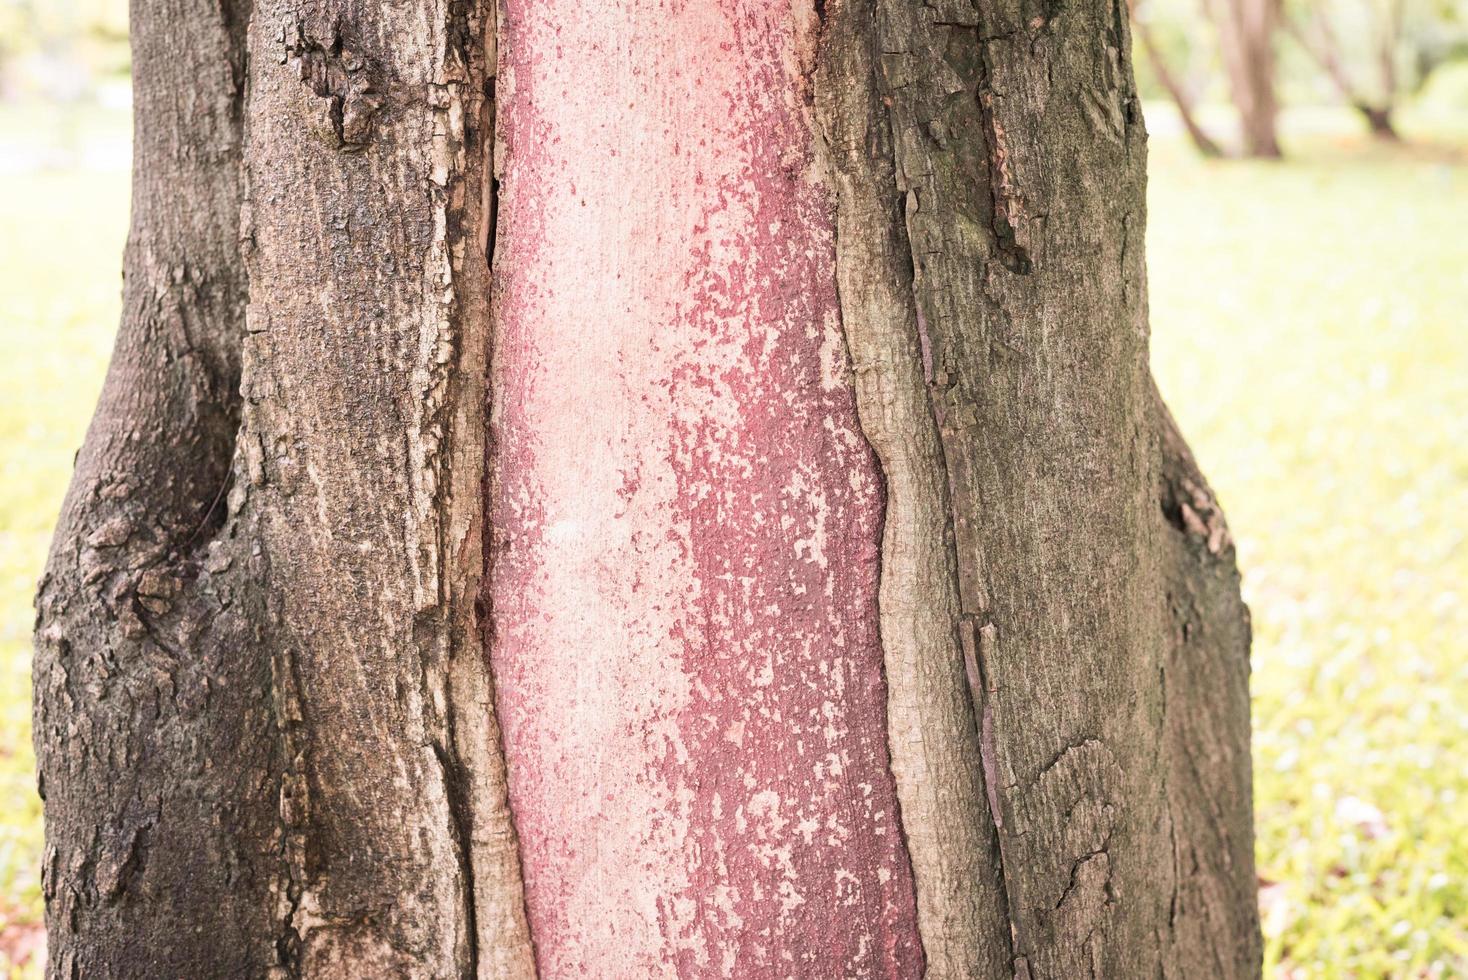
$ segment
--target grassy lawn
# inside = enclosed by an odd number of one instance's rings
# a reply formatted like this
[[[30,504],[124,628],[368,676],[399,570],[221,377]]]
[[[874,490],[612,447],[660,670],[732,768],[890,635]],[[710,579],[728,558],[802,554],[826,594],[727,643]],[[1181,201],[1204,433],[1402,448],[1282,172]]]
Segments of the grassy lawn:
[[[1442,147],[1385,152],[1336,135],[1349,120],[1316,116],[1292,144],[1288,164],[1203,163],[1172,137],[1153,139],[1149,251],[1155,362],[1162,386],[1230,513],[1255,619],[1255,742],[1259,852],[1268,975],[1291,977],[1468,977],[1468,627],[1468,168]],[[120,255],[127,213],[125,172],[84,153],[56,169],[7,172],[0,200],[0,531],[0,962],[33,931],[39,912],[39,806],[33,791],[28,694],[31,594],[45,555],[48,535],[103,372],[118,309]],[[0,113],[0,148],[31,125]]]

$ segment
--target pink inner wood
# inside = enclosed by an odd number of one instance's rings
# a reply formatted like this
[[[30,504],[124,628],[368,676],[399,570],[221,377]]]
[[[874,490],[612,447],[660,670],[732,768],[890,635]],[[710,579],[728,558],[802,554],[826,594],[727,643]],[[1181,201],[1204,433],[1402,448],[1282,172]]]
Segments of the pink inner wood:
[[[918,977],[922,967],[912,883],[885,746],[885,695],[876,614],[882,483],[858,424],[835,296],[832,218],[827,196],[810,174],[809,68],[817,22],[812,11],[771,0],[512,0],[506,15],[499,111],[507,150],[498,214],[492,577],[493,663],[537,957],[544,977]]]

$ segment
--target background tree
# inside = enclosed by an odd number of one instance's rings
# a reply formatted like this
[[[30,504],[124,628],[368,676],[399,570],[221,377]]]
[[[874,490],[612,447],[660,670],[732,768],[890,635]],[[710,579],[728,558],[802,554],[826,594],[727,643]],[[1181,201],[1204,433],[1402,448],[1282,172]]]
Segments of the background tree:
[[[1239,113],[1242,151],[1245,156],[1270,158],[1282,156],[1277,134],[1276,58],[1274,46],[1280,18],[1280,0],[1203,0],[1205,9],[1216,30],[1220,54],[1233,104]]]
[[[1172,59],[1180,50],[1189,55],[1202,48],[1211,75],[1221,63],[1228,96],[1238,116],[1241,139],[1234,153],[1248,157],[1280,157],[1276,128],[1278,102],[1276,94],[1274,40],[1278,0],[1201,0],[1203,19],[1213,28],[1209,35],[1211,43],[1198,44],[1199,24],[1195,10],[1181,17],[1175,8],[1159,16],[1156,3],[1129,2],[1130,18],[1154,80],[1176,107],[1179,119],[1195,147],[1207,158],[1230,155],[1199,120],[1195,87],[1174,68]]]
[[[1194,93],[1172,68],[1161,43],[1156,36],[1144,4],[1131,0],[1129,10],[1136,37],[1140,42],[1149,67],[1160,85],[1175,105],[1184,128],[1196,149],[1205,157],[1218,158],[1224,155],[1223,148],[1210,135],[1197,118],[1195,107],[1196,99]]]
[[[1399,137],[1392,120],[1399,88],[1397,62],[1404,24],[1405,0],[1389,0],[1384,4],[1372,6],[1379,16],[1373,17],[1372,44],[1378,74],[1378,94],[1374,97],[1357,86],[1344,64],[1340,43],[1331,22],[1330,13],[1317,4],[1311,4],[1302,22],[1294,16],[1286,17],[1285,24],[1291,35],[1321,68],[1344,101],[1360,113],[1374,137],[1396,141]]]
[[[108,380],[68,495],[39,599],[35,732],[49,835],[45,882],[54,976],[174,976],[887,975],[951,977],[1248,976],[1258,973],[1249,781],[1247,625],[1226,525],[1149,378],[1143,250],[1145,147],[1124,9],[1088,1],[1055,17],[1024,4],[919,6],[868,0],[811,8],[756,2],[512,7],[416,0],[405,6],[140,0],[133,25],[137,140],[124,317]]]
[[[1457,27],[1462,17],[1459,5],[1451,3],[1409,5],[1406,0],[1361,3],[1354,11],[1318,2],[1295,3],[1287,8],[1284,24],[1290,35],[1325,75],[1340,98],[1359,113],[1372,135],[1391,142],[1400,138],[1393,118],[1403,98],[1421,90],[1433,70],[1464,42]],[[1354,44],[1343,44],[1337,21],[1347,22]],[[1362,83],[1363,73],[1373,81]]]

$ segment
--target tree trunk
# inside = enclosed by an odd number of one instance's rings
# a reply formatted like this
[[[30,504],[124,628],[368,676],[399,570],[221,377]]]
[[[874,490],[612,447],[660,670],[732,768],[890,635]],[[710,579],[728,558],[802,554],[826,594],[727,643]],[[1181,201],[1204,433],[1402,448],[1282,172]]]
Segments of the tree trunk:
[[[1395,51],[1398,39],[1391,26],[1400,24],[1399,16],[1388,16],[1388,25],[1380,39],[1379,61],[1382,71],[1382,99],[1377,103],[1355,85],[1343,62],[1336,34],[1325,11],[1317,8],[1312,11],[1316,37],[1312,40],[1298,20],[1286,17],[1286,28],[1297,43],[1325,72],[1344,102],[1360,114],[1372,136],[1388,142],[1398,142],[1400,138],[1393,121],[1397,90]]]
[[[395,6],[135,0],[136,161],[123,323],[108,381],[67,499],[39,599],[35,729],[48,831],[45,886],[54,977],[461,976],[1017,977],[1258,975],[1248,748],[1248,627],[1223,517],[1149,380],[1143,246],[1145,149],[1123,4],[1087,2],[1057,18],[1020,4],[915,6],[878,0],[790,8],[757,0],[508,5],[418,0]]]
[[[1220,50],[1234,104],[1239,114],[1243,153],[1250,157],[1277,158],[1282,155],[1276,129],[1278,106],[1275,90],[1275,70],[1274,39],[1279,20],[1281,0],[1203,0],[1218,33]]]

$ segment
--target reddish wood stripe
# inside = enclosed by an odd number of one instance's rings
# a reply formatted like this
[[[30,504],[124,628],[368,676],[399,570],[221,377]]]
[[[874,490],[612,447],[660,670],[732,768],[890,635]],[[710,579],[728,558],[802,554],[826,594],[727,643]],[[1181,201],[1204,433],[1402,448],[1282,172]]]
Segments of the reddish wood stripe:
[[[508,151],[498,222],[495,376],[494,665],[533,933],[543,976],[910,977],[922,972],[913,893],[885,746],[885,698],[876,614],[882,483],[858,426],[835,298],[831,216],[825,194],[810,178],[807,63],[815,17],[769,0],[617,1],[538,0],[509,4],[500,108]]]

